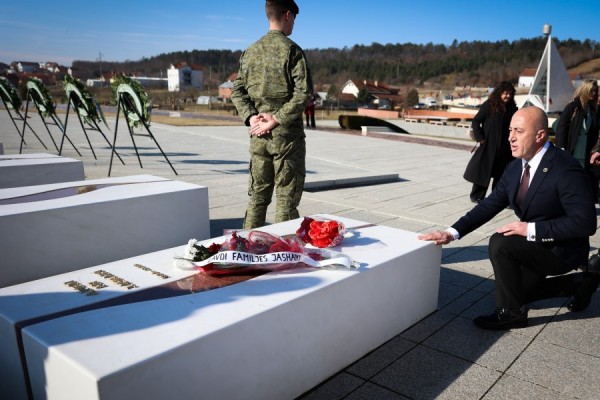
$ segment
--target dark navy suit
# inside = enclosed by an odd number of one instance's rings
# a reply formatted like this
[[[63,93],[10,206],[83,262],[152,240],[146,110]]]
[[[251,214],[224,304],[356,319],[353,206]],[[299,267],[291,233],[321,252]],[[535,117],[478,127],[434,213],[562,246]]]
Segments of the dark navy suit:
[[[573,286],[570,282],[571,277],[561,277],[557,280],[545,279],[549,275],[561,275],[587,264],[589,253],[589,237],[596,232],[596,212],[588,177],[579,163],[566,152],[550,145],[533,176],[522,209],[517,206],[515,200],[522,172],[522,159],[517,159],[508,164],[500,181],[492,193],[453,225],[462,237],[484,224],[509,205],[521,221],[536,223],[535,242],[521,236],[507,236],[497,233],[490,238],[489,251],[496,279],[496,299],[498,307],[518,308],[527,302],[541,298],[568,295]]]

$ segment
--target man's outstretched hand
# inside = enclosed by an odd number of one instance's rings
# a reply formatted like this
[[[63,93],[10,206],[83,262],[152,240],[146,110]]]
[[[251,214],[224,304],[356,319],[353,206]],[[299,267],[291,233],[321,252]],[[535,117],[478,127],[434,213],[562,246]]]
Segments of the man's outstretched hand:
[[[418,237],[419,240],[429,241],[433,241],[437,245],[442,245],[447,244],[454,240],[452,234],[446,231],[437,231],[426,234],[420,235]]]

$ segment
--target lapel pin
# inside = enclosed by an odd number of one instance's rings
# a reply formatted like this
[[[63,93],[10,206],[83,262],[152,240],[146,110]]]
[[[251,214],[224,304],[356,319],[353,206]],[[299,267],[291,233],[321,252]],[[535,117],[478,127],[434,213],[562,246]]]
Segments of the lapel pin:
[[[543,171],[544,173],[548,172],[548,168],[544,168]]]

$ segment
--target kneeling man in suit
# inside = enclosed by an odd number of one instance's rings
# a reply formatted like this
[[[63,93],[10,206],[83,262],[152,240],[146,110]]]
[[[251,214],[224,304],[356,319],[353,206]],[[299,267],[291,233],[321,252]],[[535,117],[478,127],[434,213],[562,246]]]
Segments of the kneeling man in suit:
[[[525,327],[528,321],[525,304],[544,298],[573,296],[567,307],[572,311],[581,311],[587,307],[600,282],[600,275],[585,272],[565,275],[569,272],[586,266],[590,250],[589,237],[596,232],[596,212],[588,177],[577,160],[548,141],[548,118],[542,109],[533,106],[519,109],[511,119],[509,140],[512,154],[515,158],[506,168],[498,184],[491,194],[445,231],[438,231],[420,235],[419,239],[444,244],[463,237],[487,222],[508,206],[512,208],[519,220],[502,226],[490,237],[488,251],[495,275],[496,289],[496,312],[478,317],[473,321],[479,328],[497,330]]]

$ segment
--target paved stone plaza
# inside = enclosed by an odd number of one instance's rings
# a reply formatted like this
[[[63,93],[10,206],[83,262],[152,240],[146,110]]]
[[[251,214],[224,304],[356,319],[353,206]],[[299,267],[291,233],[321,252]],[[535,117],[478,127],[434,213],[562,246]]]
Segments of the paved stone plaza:
[[[512,211],[506,210],[475,232],[443,249],[441,278],[437,311],[303,395],[302,399],[554,399],[597,399],[600,395],[600,294],[595,295],[589,308],[579,314],[566,310],[567,298],[534,303],[529,312],[530,324],[528,328],[504,332],[483,331],[473,326],[472,318],[494,309],[494,277],[487,255],[487,239],[499,225],[514,219]],[[416,232],[423,232],[446,227],[472,207],[468,194],[471,185],[462,178],[472,143],[467,141],[435,140],[386,134],[371,137],[318,129],[307,131],[307,186],[316,190],[304,193],[300,208],[301,215],[327,213]],[[248,139],[246,127],[178,127],[153,123],[150,129],[177,171],[175,175],[154,143],[147,138],[135,137],[144,169],[139,166],[124,120],[119,122],[117,150],[127,165],[114,158],[111,176],[149,174],[207,186],[209,190],[209,205],[212,236],[222,235],[223,229],[241,229],[247,198]],[[81,129],[73,115],[67,133],[82,154],[81,158],[66,142],[62,155],[84,161],[86,179],[104,178],[108,175],[110,150],[100,133],[88,131],[98,159],[94,159]],[[57,154],[37,114],[32,114],[29,123],[49,148],[45,149],[30,131],[26,130],[24,152]],[[6,111],[0,108],[0,138],[6,155],[19,153],[19,137]],[[115,120],[109,119],[104,131],[111,141]],[[600,232],[591,239],[593,252],[600,246]],[[61,140],[57,127],[50,126],[56,141]],[[337,124],[318,121],[318,126],[333,127]],[[274,210],[270,210],[268,221],[273,223]],[[346,332],[339,332],[339,340],[343,342]]]

